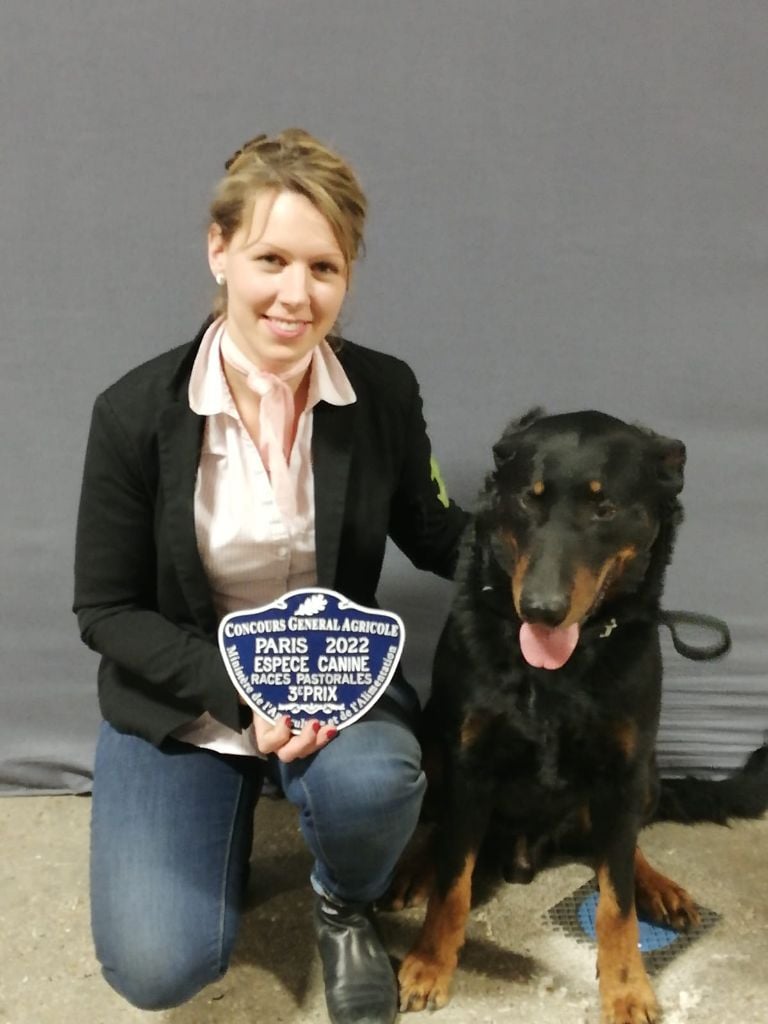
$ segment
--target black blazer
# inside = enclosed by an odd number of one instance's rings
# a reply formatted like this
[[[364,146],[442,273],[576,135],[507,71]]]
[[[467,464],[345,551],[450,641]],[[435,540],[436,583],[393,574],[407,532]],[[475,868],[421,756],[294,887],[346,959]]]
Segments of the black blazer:
[[[208,322],[192,343],[172,350],[131,371],[96,399],[87,448],[77,530],[74,605],[83,641],[102,655],[99,671],[99,699],[103,717],[121,731],[137,734],[157,744],[177,728],[206,711],[223,724],[237,730],[250,718],[229,679],[216,644],[217,619],[196,542],[193,499],[204,421],[189,408],[187,391],[191,368]],[[339,407],[321,403],[314,409],[312,451],[315,480],[317,584],[329,587],[362,604],[374,605],[388,534],[415,565],[449,578],[454,572],[458,540],[468,517],[454,504],[442,505],[431,473],[430,450],[417,382],[410,368],[400,360],[345,341],[338,355],[358,398],[353,405]]]

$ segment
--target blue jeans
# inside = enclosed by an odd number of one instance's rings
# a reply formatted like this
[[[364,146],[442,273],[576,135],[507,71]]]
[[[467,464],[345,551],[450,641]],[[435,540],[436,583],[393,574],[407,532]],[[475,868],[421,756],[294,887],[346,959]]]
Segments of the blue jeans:
[[[105,722],[100,733],[95,762],[91,835],[91,914],[96,953],[108,983],[135,1006],[148,1010],[178,1006],[226,972],[242,912],[253,833],[253,815],[267,765],[259,759],[219,754],[169,739],[159,750],[142,739],[119,733]],[[418,743],[410,730],[388,711],[375,708],[365,718],[344,730],[318,754],[286,766],[275,760],[287,798],[299,808],[302,833],[315,859],[311,880],[315,889],[345,902],[370,902],[385,893],[398,859],[416,824],[425,787]]]

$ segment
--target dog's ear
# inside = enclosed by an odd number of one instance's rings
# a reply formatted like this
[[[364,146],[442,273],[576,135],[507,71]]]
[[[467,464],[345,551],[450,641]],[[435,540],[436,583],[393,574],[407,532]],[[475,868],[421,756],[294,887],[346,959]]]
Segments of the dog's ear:
[[[545,416],[545,411],[541,406],[537,406],[530,409],[520,418],[509,423],[506,428],[503,437],[508,434],[517,433],[526,429],[540,419]]]
[[[682,441],[665,437],[645,426],[635,423],[634,427],[646,438],[658,481],[671,496],[675,496],[681,492],[684,482],[684,469],[686,461],[686,447]]]
[[[684,480],[684,470],[686,459],[686,448],[682,441],[667,438],[656,435],[655,439],[658,477],[663,486],[674,495],[679,494],[683,488]]]
[[[493,447],[493,454],[496,470],[512,458],[515,452],[517,436],[546,414],[542,407],[534,407],[519,419],[510,422],[506,427],[500,439]]]

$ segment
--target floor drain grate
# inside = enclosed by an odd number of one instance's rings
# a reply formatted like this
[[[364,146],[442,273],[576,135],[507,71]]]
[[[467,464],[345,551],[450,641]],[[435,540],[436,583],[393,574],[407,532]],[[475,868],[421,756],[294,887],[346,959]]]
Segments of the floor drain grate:
[[[710,909],[697,905],[701,920],[700,925],[682,932],[639,918],[640,946],[647,972],[653,974],[664,968],[680,953],[689,947],[720,920],[720,915]],[[559,930],[580,942],[595,944],[595,917],[598,895],[596,882],[592,879],[548,910],[543,916]]]

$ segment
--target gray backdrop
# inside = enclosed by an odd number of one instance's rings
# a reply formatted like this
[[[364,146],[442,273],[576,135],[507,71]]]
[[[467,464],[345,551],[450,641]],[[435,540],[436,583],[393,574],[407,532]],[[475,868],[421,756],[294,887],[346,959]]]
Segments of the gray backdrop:
[[[667,591],[667,605],[720,613],[732,624],[735,646],[727,660],[704,667],[681,660],[669,645],[661,763],[674,769],[731,767],[762,740],[768,721],[765,581],[768,460],[767,375],[768,6],[761,0],[673,0],[667,3],[606,0],[388,0],[233,0],[150,3],[143,0],[5,0],[0,11],[0,96],[3,118],[0,284],[3,318],[0,372],[2,437],[0,779],[5,791],[87,790],[97,718],[94,656],[80,646],[70,606],[73,530],[90,405],[97,392],[134,364],[193,336],[213,294],[204,254],[207,202],[226,155],[254,134],[300,124],[338,146],[357,167],[371,199],[369,245],[345,319],[348,336],[408,358],[421,379],[434,445],[455,498],[471,503],[489,464],[490,446],[507,420],[540,402],[552,411],[595,406],[682,438],[688,446],[687,513]],[[392,554],[382,596],[408,619],[410,674],[421,688],[450,587],[421,575]]]

